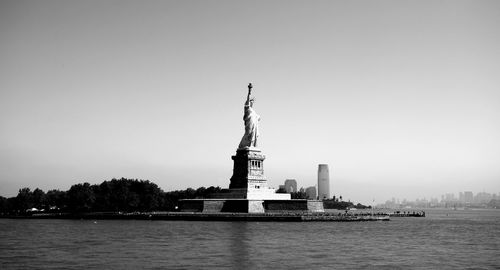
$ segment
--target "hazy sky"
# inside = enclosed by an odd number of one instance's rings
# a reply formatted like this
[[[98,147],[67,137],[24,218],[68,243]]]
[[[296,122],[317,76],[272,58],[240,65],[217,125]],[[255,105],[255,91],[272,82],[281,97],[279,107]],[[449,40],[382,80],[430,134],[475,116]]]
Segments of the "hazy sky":
[[[214,185],[228,188],[233,166],[231,159],[244,132],[242,117],[248,82],[253,82],[256,101],[254,108],[261,116],[260,148],[266,154],[265,171],[270,185],[276,187],[288,178],[296,179],[299,187],[316,185],[318,163],[329,163],[332,193],[357,202],[381,202],[392,197],[413,199],[466,190],[498,193],[500,189],[500,1],[18,1],[0,1],[0,196],[15,196],[20,187],[67,190],[72,184],[83,182],[97,183],[119,177],[149,179],[165,190]]]

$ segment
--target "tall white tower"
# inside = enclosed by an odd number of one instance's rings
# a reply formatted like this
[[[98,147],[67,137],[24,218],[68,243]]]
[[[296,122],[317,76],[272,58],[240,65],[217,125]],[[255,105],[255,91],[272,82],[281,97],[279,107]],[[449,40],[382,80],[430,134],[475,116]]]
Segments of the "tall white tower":
[[[330,187],[329,178],[329,169],[327,164],[319,164],[318,169],[318,198],[319,200],[328,199],[330,198],[330,192],[329,185]]]

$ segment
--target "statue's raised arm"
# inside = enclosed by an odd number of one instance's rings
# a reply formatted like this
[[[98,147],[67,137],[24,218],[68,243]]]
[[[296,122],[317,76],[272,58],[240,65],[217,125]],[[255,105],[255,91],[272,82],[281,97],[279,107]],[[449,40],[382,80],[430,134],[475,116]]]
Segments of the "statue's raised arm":
[[[259,135],[258,127],[258,123],[261,117],[254,111],[253,107],[254,99],[251,95],[251,92],[253,87],[251,83],[248,86],[248,92],[247,97],[244,108],[244,116],[243,118],[245,126],[245,133],[242,138],[238,148],[240,149],[253,147],[257,147],[257,139]]]
[[[246,103],[246,105],[249,104],[250,100],[251,92],[253,87],[251,83],[249,83],[248,88],[248,92],[247,97],[245,105]]]

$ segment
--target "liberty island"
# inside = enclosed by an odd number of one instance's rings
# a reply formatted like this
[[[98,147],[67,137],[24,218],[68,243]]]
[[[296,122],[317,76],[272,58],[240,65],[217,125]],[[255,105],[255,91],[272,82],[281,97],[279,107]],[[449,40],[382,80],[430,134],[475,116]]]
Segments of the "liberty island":
[[[276,193],[276,189],[269,187],[264,172],[264,161],[266,157],[258,147],[259,127],[260,117],[254,109],[254,103],[255,99],[252,95],[252,84],[248,84],[248,91],[244,107],[244,114],[243,116],[245,131],[236,151],[236,155],[232,156],[233,164],[233,174],[230,180],[229,188],[220,193],[215,194],[206,199],[189,199],[180,201],[180,208],[182,212],[208,212],[212,213],[223,212],[250,213],[264,213],[275,210],[290,211],[305,211],[324,212],[321,201],[295,200],[291,200],[291,194]]]

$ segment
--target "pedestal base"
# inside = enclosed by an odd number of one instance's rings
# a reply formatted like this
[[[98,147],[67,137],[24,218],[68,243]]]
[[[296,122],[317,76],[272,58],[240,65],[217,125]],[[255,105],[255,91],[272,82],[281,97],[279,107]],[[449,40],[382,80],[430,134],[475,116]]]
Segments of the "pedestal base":
[[[246,199],[188,199],[179,201],[181,212],[192,212],[215,213],[223,212],[242,213],[268,213],[291,212],[307,213],[316,212],[324,212],[322,201],[311,201],[299,199],[300,200],[282,200],[274,199],[268,200]]]
[[[212,199],[241,199],[262,200],[291,200],[291,195],[287,193],[276,193],[276,190],[271,188],[257,189],[248,189],[242,188],[240,189],[230,189],[224,190],[220,193],[211,194],[210,197]]]

